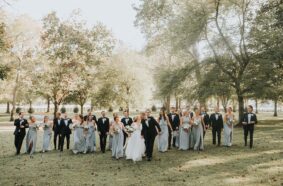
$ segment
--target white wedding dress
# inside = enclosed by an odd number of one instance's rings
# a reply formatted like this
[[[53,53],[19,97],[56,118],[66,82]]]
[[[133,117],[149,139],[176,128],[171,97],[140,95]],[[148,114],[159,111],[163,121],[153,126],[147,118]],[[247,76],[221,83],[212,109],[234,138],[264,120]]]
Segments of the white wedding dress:
[[[128,142],[126,148],[125,155],[126,153],[126,159],[131,159],[134,161],[141,161],[142,159],[142,157],[145,151],[145,144],[144,140],[141,136],[142,124],[138,125],[137,123],[134,123],[131,125],[135,130],[131,135],[128,140]]]

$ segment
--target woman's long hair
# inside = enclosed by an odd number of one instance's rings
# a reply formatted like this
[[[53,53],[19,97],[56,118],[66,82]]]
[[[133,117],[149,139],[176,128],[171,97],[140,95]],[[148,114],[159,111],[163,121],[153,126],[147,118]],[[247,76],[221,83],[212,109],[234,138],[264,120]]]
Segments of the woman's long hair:
[[[162,113],[159,114],[159,120],[163,119],[162,118],[162,116],[164,120],[167,120],[166,115],[166,113],[164,109],[162,109]]]
[[[79,114],[79,118],[81,119],[81,123],[79,124],[83,124],[84,120],[83,115],[81,114]]]

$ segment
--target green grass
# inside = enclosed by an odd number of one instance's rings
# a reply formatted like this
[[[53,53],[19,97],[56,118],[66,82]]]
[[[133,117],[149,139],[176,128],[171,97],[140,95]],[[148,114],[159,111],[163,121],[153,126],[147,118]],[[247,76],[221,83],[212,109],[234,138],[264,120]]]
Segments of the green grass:
[[[135,164],[131,161],[121,160],[111,160],[110,150],[105,154],[98,152],[94,154],[78,155],[74,155],[69,151],[65,150],[61,157],[57,151],[53,151],[43,154],[37,152],[31,160],[28,155],[14,156],[13,136],[11,132],[0,132],[1,151],[0,160],[0,185],[108,185],[195,185],[279,185],[283,185],[283,121],[277,120],[270,120],[266,121],[261,121],[255,129],[254,148],[251,150],[243,146],[243,132],[241,128],[235,128],[234,139],[234,144],[232,148],[218,147],[211,145],[211,131],[208,132],[205,139],[205,151],[201,152],[171,150],[165,153],[158,153],[155,148],[153,162],[142,161]],[[39,132],[37,147],[38,152],[41,148],[42,142],[42,132]],[[24,145],[22,152],[26,149]]]

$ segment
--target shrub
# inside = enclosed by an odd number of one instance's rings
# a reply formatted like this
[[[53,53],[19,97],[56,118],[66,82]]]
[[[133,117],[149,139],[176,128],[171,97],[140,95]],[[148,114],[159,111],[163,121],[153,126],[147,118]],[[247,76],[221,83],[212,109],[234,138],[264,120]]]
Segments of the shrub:
[[[67,108],[63,107],[60,109],[61,113],[64,113],[62,114],[66,113],[66,109]]]
[[[113,109],[111,105],[108,110],[109,112],[113,112]]]
[[[31,114],[35,112],[36,111],[32,108],[29,108],[28,111],[29,114]]]
[[[16,109],[16,113],[19,114],[22,110],[22,108],[18,107]]]
[[[73,112],[77,114],[79,112],[79,108],[78,107],[74,107]]]
[[[153,111],[151,112],[156,112],[157,110],[156,106],[154,104],[151,109]]]

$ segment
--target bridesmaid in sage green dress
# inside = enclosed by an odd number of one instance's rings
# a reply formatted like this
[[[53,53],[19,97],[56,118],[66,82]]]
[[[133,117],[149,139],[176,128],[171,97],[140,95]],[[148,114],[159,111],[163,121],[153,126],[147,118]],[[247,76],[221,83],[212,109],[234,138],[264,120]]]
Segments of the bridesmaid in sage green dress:
[[[185,111],[182,117],[181,116],[180,131],[180,139],[179,150],[187,150],[189,149],[190,141],[190,128],[191,130],[190,121],[191,119],[188,111]]]
[[[161,130],[161,134],[158,137],[158,151],[161,152],[166,152],[168,149],[168,139],[169,135],[168,126],[170,129],[170,131],[174,131],[172,129],[171,123],[170,125],[169,119],[167,115],[164,110],[162,111],[161,111],[159,115],[158,122],[160,126]]]
[[[75,154],[82,153],[86,153],[86,132],[85,127],[83,121],[84,123],[83,116],[81,115],[76,115],[74,119],[73,118],[73,123],[72,127],[74,130],[74,144],[73,153]]]
[[[52,134],[52,123],[49,122],[49,120],[48,116],[44,116],[44,120],[42,125],[44,133],[43,134],[43,143],[42,152],[45,152],[50,150],[50,142]]]
[[[40,125],[36,122],[36,118],[34,116],[30,116],[29,130],[28,131],[26,138],[26,153],[31,155],[32,158],[32,154],[35,152],[37,140],[37,132],[39,128]]]
[[[194,141],[194,150],[204,150],[203,134],[203,130],[205,130],[205,128],[203,126],[203,119],[202,117],[199,109],[196,109],[195,112],[195,116],[192,118],[191,123],[193,125]]]
[[[110,129],[110,133],[111,132],[113,137],[112,144],[112,158],[116,158],[117,160],[123,157],[124,155],[124,151],[123,147],[124,137],[123,131],[126,132],[124,128],[124,126],[120,121],[119,117],[117,116],[115,116],[114,119],[115,123],[114,121]]]

